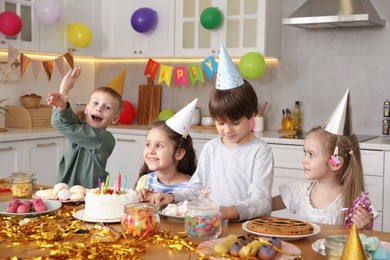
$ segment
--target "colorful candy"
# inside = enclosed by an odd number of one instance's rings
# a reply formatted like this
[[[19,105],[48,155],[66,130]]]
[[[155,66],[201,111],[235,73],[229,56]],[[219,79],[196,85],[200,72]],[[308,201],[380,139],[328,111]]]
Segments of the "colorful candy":
[[[215,215],[197,216],[192,216],[188,214],[187,214],[185,218],[185,230],[187,234],[193,237],[200,238],[214,238],[218,237],[221,232],[221,215],[219,214]]]
[[[122,220],[122,229],[132,236],[137,237],[143,237],[150,236],[155,234],[159,231],[160,221],[159,215],[157,213],[157,209],[154,205],[148,204],[137,203],[133,204],[127,204],[125,207],[125,214]]]

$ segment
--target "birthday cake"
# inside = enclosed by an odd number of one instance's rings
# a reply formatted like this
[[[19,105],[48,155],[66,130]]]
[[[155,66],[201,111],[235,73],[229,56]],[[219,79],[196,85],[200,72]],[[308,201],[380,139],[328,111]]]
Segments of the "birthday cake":
[[[136,191],[129,189],[125,191],[115,192],[113,188],[108,188],[105,192],[101,192],[99,188],[88,190],[85,197],[85,214],[90,217],[96,219],[119,219],[123,216],[124,212],[124,207],[126,204],[139,202],[139,198]]]

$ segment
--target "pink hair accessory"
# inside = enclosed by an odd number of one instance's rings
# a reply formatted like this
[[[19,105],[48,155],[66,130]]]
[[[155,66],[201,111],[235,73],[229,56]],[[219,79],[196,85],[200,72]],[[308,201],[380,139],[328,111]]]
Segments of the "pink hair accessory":
[[[354,199],[352,205],[354,205],[350,208],[343,208],[342,211],[346,211],[347,213],[344,224],[345,227],[352,227],[353,222],[352,221],[353,216],[354,214],[358,209],[359,205],[360,205],[366,210],[367,210],[370,215],[372,221],[368,224],[367,229],[372,230],[374,225],[374,216],[372,212],[371,203],[370,199],[368,197],[368,192],[365,192],[364,195],[358,197]]]
[[[332,155],[330,160],[328,161],[334,166],[336,166],[340,164],[341,162],[340,157],[336,155],[337,156]]]

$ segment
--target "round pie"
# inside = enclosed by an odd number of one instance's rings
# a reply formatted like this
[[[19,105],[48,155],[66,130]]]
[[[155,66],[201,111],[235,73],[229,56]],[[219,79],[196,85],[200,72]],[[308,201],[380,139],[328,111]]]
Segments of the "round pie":
[[[262,217],[264,218],[259,218],[251,220],[247,224],[248,229],[255,232],[268,234],[275,235],[300,235],[309,234],[313,233],[313,227],[310,223],[302,221],[292,219],[271,217]]]

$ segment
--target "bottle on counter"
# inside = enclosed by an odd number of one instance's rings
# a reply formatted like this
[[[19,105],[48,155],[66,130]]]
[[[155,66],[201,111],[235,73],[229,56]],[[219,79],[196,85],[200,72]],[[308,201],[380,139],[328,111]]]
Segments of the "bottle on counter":
[[[384,101],[383,112],[383,116],[386,117],[390,117],[390,99],[386,99],[385,103]]]
[[[291,112],[288,108],[284,108],[282,111],[283,116],[281,124],[281,128],[284,130],[293,130],[293,121],[292,119]]]
[[[382,134],[385,135],[389,135],[390,123],[390,119],[383,119],[382,124]]]
[[[301,132],[302,130],[302,112],[300,107],[300,103],[299,101],[295,101],[295,106],[292,117],[293,119],[293,130],[298,131],[296,132]]]

